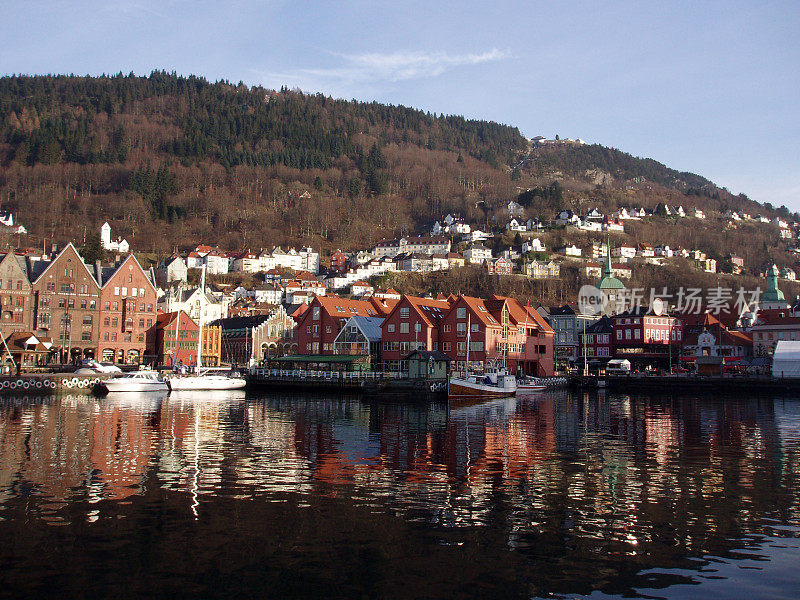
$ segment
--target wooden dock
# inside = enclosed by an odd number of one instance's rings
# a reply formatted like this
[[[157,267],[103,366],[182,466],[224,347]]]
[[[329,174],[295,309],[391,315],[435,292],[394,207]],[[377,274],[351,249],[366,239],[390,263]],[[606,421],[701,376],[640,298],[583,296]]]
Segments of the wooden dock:
[[[250,370],[247,379],[249,388],[257,389],[284,388],[311,390],[327,390],[345,392],[357,392],[369,395],[392,394],[405,394],[418,396],[423,400],[441,396],[446,397],[447,391],[447,380],[410,379],[407,374],[395,372],[351,371],[281,370],[275,369],[255,368]]]

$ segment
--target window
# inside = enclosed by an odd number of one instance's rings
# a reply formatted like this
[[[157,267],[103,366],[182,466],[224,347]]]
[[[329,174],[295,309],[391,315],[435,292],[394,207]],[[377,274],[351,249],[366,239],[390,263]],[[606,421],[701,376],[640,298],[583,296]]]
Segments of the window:
[[[390,334],[391,333],[395,332],[395,326],[394,324],[390,324],[387,326],[387,330]]]
[[[466,354],[466,342],[457,342],[457,355],[461,356]]]
[[[138,340],[139,342],[143,342],[144,340],[144,335],[143,333],[139,333],[138,336]]]
[[[407,323],[400,323],[400,333],[403,334],[408,334],[409,332],[409,324]]]
[[[104,310],[109,311],[110,311],[111,307],[111,303],[107,301],[104,305]]]
[[[442,345],[442,350],[446,352],[451,350],[451,342],[443,342]]]
[[[109,317],[105,317],[103,323],[105,327],[111,326],[110,325],[110,319]]]
[[[91,315],[84,315],[82,321],[83,325],[89,327],[93,326],[92,325],[93,319]]]
[[[457,334],[458,336],[462,336],[466,334],[466,327],[467,327],[466,323],[460,322],[461,323],[457,323]]]
[[[641,333],[639,329],[636,329],[634,332],[634,339],[639,340],[641,336]]]
[[[312,316],[313,320],[318,320],[320,319],[321,309],[319,306],[313,307],[313,311]]]
[[[401,307],[400,312],[400,317],[401,319],[405,319],[409,318],[409,308],[407,307]]]
[[[87,308],[87,304],[86,300],[81,300],[80,304],[80,308],[82,309],[86,309]]]
[[[115,329],[118,325],[118,319],[117,317],[113,317],[112,320],[112,327],[115,327]]]
[[[88,285],[84,284],[82,284],[79,289],[79,293],[84,295],[88,295],[89,291]]]
[[[617,328],[616,335],[617,340],[622,340],[622,330]]]
[[[478,352],[482,352],[484,349],[484,342],[480,341],[476,341],[478,342],[470,342],[470,351]]]
[[[421,331],[421,323],[415,323],[414,326],[414,330],[416,333],[420,333]]]
[[[479,329],[479,324],[475,323],[476,324],[471,324],[471,331],[474,332],[479,332],[480,328]],[[520,334],[524,333],[523,332],[521,328],[520,330]]]
[[[91,341],[92,337],[92,335],[90,331],[83,331],[81,335],[81,340],[84,341]]]
[[[451,325],[449,324],[444,324],[444,328],[443,329],[445,333],[447,333],[451,331]]]
[[[120,292],[120,288],[118,287],[114,287],[114,294],[115,296],[119,296]]]
[[[457,315],[457,319],[465,319],[466,317],[466,308],[464,307],[458,307],[456,315]]]

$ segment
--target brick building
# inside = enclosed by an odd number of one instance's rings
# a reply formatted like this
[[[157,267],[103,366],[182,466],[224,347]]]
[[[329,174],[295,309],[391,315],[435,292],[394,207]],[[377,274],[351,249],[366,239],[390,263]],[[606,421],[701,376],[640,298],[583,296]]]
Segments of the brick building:
[[[33,322],[36,335],[52,337],[57,355],[56,359],[62,362],[77,361],[82,358],[97,356],[100,314],[100,287],[95,277],[96,268],[92,269],[84,263],[74,246],[70,243],[48,264],[42,264],[43,269],[32,284],[34,313]]]
[[[0,259],[0,333],[4,339],[14,332],[28,332],[32,330],[32,315],[33,317],[31,286],[28,275],[25,257],[9,252]]]
[[[103,273],[103,283],[100,293],[100,303],[99,350],[102,360],[120,363],[135,364],[142,362],[146,354],[155,355],[155,343],[154,326],[156,319],[157,296],[155,287],[132,253],[120,264],[108,273]]]

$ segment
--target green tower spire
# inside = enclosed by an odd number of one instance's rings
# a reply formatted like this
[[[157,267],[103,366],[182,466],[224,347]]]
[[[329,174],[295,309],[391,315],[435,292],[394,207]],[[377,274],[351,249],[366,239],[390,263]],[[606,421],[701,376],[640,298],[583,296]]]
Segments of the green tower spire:
[[[616,290],[625,289],[624,284],[617,278],[613,276],[613,269],[611,259],[610,236],[607,242],[607,254],[605,262],[604,276],[596,286],[600,290]]]

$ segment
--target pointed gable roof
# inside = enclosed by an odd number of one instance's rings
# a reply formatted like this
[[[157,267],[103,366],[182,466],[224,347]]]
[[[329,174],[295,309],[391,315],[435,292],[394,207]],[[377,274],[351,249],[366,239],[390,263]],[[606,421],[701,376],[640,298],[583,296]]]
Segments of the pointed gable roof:
[[[450,310],[450,305],[447,301],[435,299],[412,296],[403,296],[399,302],[397,302],[392,311],[392,315],[399,307],[408,305],[413,308],[417,315],[421,317],[428,326],[433,327],[437,326],[438,324]]]
[[[95,275],[89,267],[83,260],[75,246],[70,241],[47,266],[32,283],[37,282],[45,276],[57,263],[60,264],[63,260],[67,260],[74,257],[78,263],[84,268],[94,284],[97,285],[98,291],[100,287]]]
[[[499,328],[501,326],[498,320],[491,314],[489,309],[486,304],[486,300],[480,298],[465,296],[461,295],[451,308],[451,310],[455,310],[463,302],[478,318],[486,327]]]
[[[0,260],[0,266],[7,264],[13,271],[18,273],[18,277],[23,281],[25,286],[30,286],[29,274],[28,273],[27,263],[24,256],[19,256],[12,252],[7,252]]]
[[[118,265],[107,273],[103,273],[103,280],[102,289],[105,289],[122,271],[124,266],[130,262],[143,274],[146,280],[155,293],[155,285],[151,280],[149,271],[145,271],[135,257],[133,253],[131,253]]]

